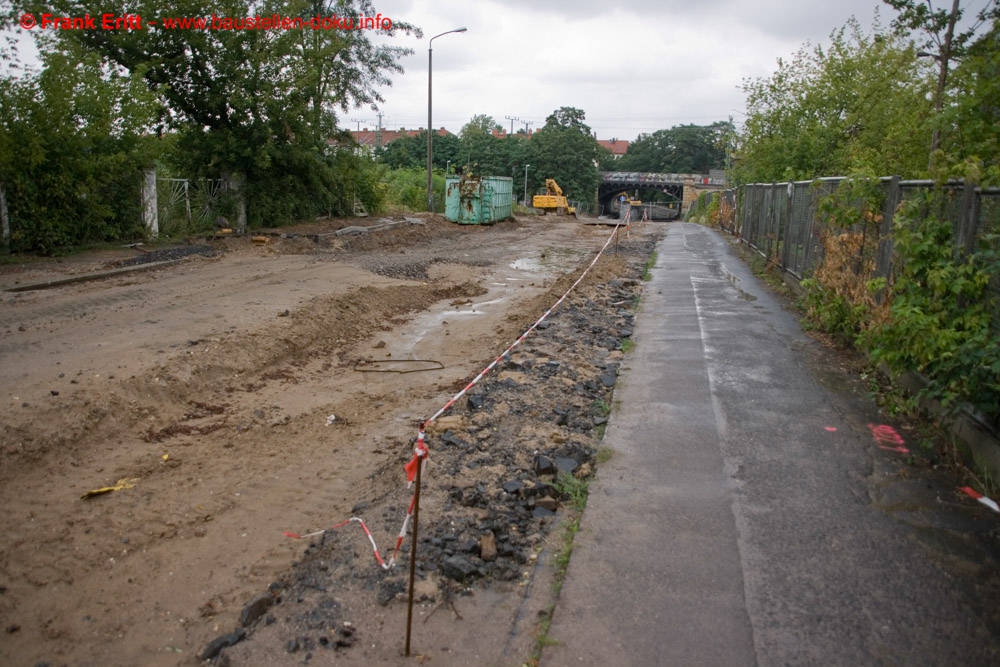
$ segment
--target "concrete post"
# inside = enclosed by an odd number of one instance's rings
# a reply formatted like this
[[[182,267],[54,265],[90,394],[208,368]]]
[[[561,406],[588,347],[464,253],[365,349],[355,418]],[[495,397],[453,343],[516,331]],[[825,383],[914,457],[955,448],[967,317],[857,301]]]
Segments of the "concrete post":
[[[963,186],[961,209],[956,241],[960,255],[966,257],[974,252],[975,246],[976,229],[978,224],[979,200],[977,190],[977,184],[966,179]]]
[[[783,238],[779,230],[779,241],[781,253],[780,261],[782,270],[787,271],[789,267],[791,248],[790,238],[792,228],[793,202],[795,187],[794,182],[789,181],[785,189],[786,194]]]
[[[242,189],[244,178],[242,174],[228,174],[224,176],[227,185],[227,189],[234,194],[236,205],[236,230],[242,233],[246,231],[247,223],[247,217],[244,197]]]
[[[900,177],[894,176],[889,179],[887,194],[883,212],[883,218],[880,231],[876,271],[876,276],[890,280],[892,275],[893,233],[894,215],[901,202],[901,196]],[[881,289],[876,295],[876,301],[880,304],[883,296]]]
[[[155,238],[159,235],[158,222],[158,208],[157,199],[156,172],[155,168],[149,168],[144,173],[144,177],[142,193],[142,212],[143,224],[147,229],[150,238]]]
[[[4,247],[9,249],[10,241],[10,225],[4,187],[2,181],[0,181],[0,228],[2,228],[2,234],[0,234],[0,240],[2,240]]]

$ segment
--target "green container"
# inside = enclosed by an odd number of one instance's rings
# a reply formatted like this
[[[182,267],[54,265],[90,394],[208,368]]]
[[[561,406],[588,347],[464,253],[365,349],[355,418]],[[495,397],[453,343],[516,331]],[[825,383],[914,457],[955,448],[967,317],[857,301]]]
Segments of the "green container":
[[[513,212],[513,179],[509,177],[466,177],[448,176],[445,183],[445,215],[448,220],[461,224],[482,224],[489,225],[511,217]]]

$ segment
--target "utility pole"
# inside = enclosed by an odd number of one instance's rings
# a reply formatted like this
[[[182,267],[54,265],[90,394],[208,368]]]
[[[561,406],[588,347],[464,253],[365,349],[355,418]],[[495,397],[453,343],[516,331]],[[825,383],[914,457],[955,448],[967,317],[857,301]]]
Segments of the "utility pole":
[[[513,134],[513,125],[515,121],[521,122],[520,121],[520,119],[516,117],[506,116],[504,118],[511,121],[511,127],[510,134]]]
[[[384,114],[381,112],[377,113],[378,122],[376,130],[376,150],[381,149],[381,136],[382,118]]]
[[[528,132],[528,129],[530,125],[535,124],[531,121],[518,121],[525,125],[525,134],[529,133]]]
[[[732,166],[731,159],[733,148],[733,137],[734,131],[733,116],[730,114],[728,118],[729,124],[727,134],[726,147],[725,164],[726,186],[729,187],[732,183]]]
[[[360,126],[362,122],[366,122],[366,120],[364,119],[351,119],[351,122],[355,122],[358,124],[357,129],[358,132],[360,132]]]

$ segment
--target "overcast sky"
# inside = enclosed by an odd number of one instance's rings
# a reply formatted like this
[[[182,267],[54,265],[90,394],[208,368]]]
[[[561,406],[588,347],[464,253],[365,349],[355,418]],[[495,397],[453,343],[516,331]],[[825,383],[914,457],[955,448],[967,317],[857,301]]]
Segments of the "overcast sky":
[[[788,58],[806,42],[823,43],[853,15],[866,27],[871,25],[877,7],[884,25],[888,25],[895,13],[877,0],[637,0],[619,4],[606,0],[476,0],[375,0],[376,10],[389,17],[419,25],[425,38],[402,37],[393,41],[416,51],[402,62],[407,72],[394,78],[393,87],[384,90],[383,125],[389,129],[426,127],[428,38],[463,25],[469,31],[437,38],[433,45],[433,125],[458,132],[474,113],[493,115],[509,132],[509,116],[533,122],[532,129],[540,129],[549,113],[564,105],[582,109],[599,139],[634,139],[638,134],[685,123],[707,124],[733,116],[738,125],[745,107],[741,81],[773,74],[778,57]],[[343,119],[349,127],[376,125],[374,112],[361,109]]]
[[[879,0],[636,0],[622,4],[601,0],[374,0],[375,10],[393,20],[415,24],[425,32],[422,40],[401,35],[390,42],[416,51],[402,61],[406,73],[394,76],[394,86],[383,90],[382,123],[388,129],[426,127],[428,38],[454,28],[467,27],[467,33],[445,35],[434,42],[434,128],[445,127],[456,133],[474,114],[488,114],[510,131],[508,116],[519,118],[512,127],[539,129],[548,115],[561,106],[580,107],[600,139],[634,139],[639,134],[686,123],[706,125],[732,116],[738,127],[744,115],[743,79],[769,76],[775,71],[777,58],[788,58],[806,43],[826,44],[830,34],[854,15],[866,29],[872,25],[877,10],[885,27],[896,14]],[[341,115],[341,125],[352,129],[377,126],[376,112],[364,107]],[[989,0],[962,0],[972,16]],[[15,35],[24,39],[26,32],[15,27]]]

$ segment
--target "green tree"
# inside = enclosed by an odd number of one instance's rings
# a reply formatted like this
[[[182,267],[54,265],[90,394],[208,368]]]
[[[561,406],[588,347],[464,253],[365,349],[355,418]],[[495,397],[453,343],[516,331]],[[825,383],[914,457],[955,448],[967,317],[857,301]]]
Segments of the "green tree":
[[[476,114],[462,128],[460,132],[460,146],[459,159],[468,172],[479,175],[507,175],[503,173],[495,173],[498,169],[505,173],[507,167],[501,154],[500,140],[493,133],[498,126],[496,119],[484,114]]]
[[[60,32],[60,39],[77,40],[88,49],[129,72],[139,73],[164,103],[161,125],[180,134],[180,166],[188,176],[244,174],[250,224],[273,224],[322,212],[349,210],[350,198],[343,193],[342,178],[357,167],[349,152],[332,149],[328,142],[338,137],[336,112],[383,101],[379,90],[390,82],[390,74],[402,72],[399,60],[413,51],[372,39],[368,30],[168,30],[161,27],[155,30],[89,30]],[[282,15],[310,20],[317,15],[351,17],[376,14],[371,0],[338,0],[333,5],[317,0],[225,0],[212,6],[213,15],[231,17]],[[194,0],[137,0],[128,11],[146,17],[205,16],[205,4]],[[50,9],[64,16],[83,16],[91,7],[81,0],[54,0]],[[405,22],[395,22],[387,36],[420,31]]]
[[[462,128],[458,160],[462,167],[470,173],[485,176],[497,176],[516,177],[523,172],[524,165],[528,163],[526,152],[529,141],[528,134],[520,133],[497,137],[493,132],[503,132],[503,129],[493,117],[483,114],[474,115]]]
[[[1000,186],[1000,25],[995,18],[989,31],[969,47],[964,58],[951,77],[954,87],[950,102],[942,111],[941,126],[947,130],[942,137],[940,161],[945,176],[974,178],[989,186]]]
[[[934,114],[930,144],[931,164],[933,164],[934,154],[940,146],[940,135],[944,118],[942,112],[947,91],[951,63],[965,55],[967,47],[980,27],[987,19],[988,8],[995,3],[989,1],[976,20],[968,29],[955,31],[965,12],[959,0],[952,0],[950,9],[935,8],[929,0],[882,0],[899,12],[892,25],[902,32],[912,31],[925,36],[920,47],[932,49],[934,53],[920,52],[925,56],[934,58],[938,69],[934,94]]]
[[[495,118],[486,114],[476,114],[464,125],[461,131],[461,135],[472,134],[483,134],[492,135],[493,131],[501,132],[503,129]]]
[[[885,34],[876,20],[872,33],[866,34],[854,18],[832,34],[829,47],[801,48],[789,63],[779,59],[777,72],[767,78],[745,81],[748,116],[740,137],[735,175],[738,182],[804,179],[862,171],[911,177],[926,174],[928,123],[932,113],[929,66],[918,59],[914,44],[897,33]]]
[[[379,154],[379,161],[392,169],[407,168],[422,168],[426,171],[427,139],[427,132],[424,130],[413,136],[404,136],[383,147]],[[435,133],[433,141],[433,164],[435,169],[445,170],[450,162],[453,171],[459,167],[460,143],[459,137],[450,133],[444,136]]]
[[[687,125],[676,126],[667,130],[659,130],[651,134],[641,133],[636,140],[630,144],[627,152],[615,167],[619,170],[648,172],[706,174],[712,169],[722,169],[725,165],[725,143],[732,129],[731,123],[721,121],[708,126]]]
[[[544,187],[545,178],[552,178],[557,181],[568,198],[588,202],[594,201],[600,177],[597,166],[600,158],[600,145],[594,137],[589,126],[585,122],[585,111],[572,107],[562,107],[548,116],[544,126],[531,137],[527,144],[526,159],[531,165],[528,182],[529,194]]]
[[[138,74],[129,75],[113,67],[105,67],[96,56],[72,44],[48,43],[41,56],[44,69],[39,74],[0,78],[0,180],[4,185],[11,224],[11,250],[52,253],[64,246],[126,238],[143,238],[140,205],[141,170],[155,160],[156,139],[142,136],[154,120],[158,105]]]

